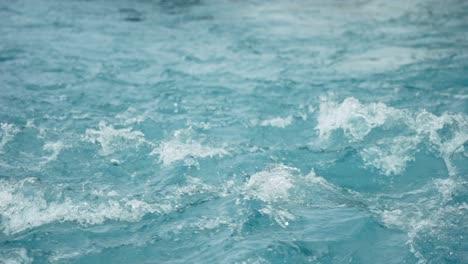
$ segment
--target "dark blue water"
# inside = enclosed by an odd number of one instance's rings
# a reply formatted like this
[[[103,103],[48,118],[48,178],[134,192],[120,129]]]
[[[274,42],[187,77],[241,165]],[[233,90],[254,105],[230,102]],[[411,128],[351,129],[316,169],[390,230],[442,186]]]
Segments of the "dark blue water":
[[[223,0],[126,1],[30,0],[26,1],[0,1],[0,263],[373,263],[468,263],[468,1],[412,1],[245,1]]]

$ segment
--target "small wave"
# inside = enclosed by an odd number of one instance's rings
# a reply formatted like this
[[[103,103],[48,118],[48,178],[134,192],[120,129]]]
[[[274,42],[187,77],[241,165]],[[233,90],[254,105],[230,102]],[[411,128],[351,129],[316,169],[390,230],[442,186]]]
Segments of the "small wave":
[[[385,129],[390,128],[398,128],[401,132],[395,137],[391,138],[384,136],[381,140],[364,147],[360,154],[366,165],[377,168],[387,175],[402,173],[409,161],[413,160],[417,145],[423,141],[429,143],[444,160],[450,175],[456,174],[456,169],[451,165],[450,157],[455,153],[464,151],[464,143],[468,141],[468,118],[462,113],[447,113],[437,116],[424,110],[413,112],[394,108],[381,103],[374,103],[364,104],[352,97],[345,99],[341,104],[325,98],[320,105],[320,111],[316,128],[319,132],[319,139],[328,140],[332,133],[337,130],[342,130],[346,138],[351,142],[361,142],[374,128],[381,127]]]
[[[380,140],[374,145],[363,148],[360,152],[360,155],[366,166],[376,168],[381,171],[386,175],[396,175],[400,174],[405,170],[407,163],[414,160],[413,154],[415,151],[420,138],[416,137],[410,137],[401,136],[394,138],[387,138]]]
[[[102,121],[99,124],[99,130],[91,129],[87,129],[85,133],[85,139],[95,144],[99,143],[103,155],[108,155],[113,153],[120,147],[130,142],[138,145],[145,142],[144,135],[142,132],[133,130],[132,128],[128,128],[116,129],[111,125],[107,125],[106,122]]]
[[[48,156],[43,158],[45,159],[40,163],[43,165],[55,160],[56,160],[60,153],[66,146],[62,141],[58,141],[54,142],[46,142],[43,147],[43,150],[52,153]]]
[[[400,110],[389,107],[382,103],[373,103],[366,105],[363,104],[354,97],[346,98],[341,104],[340,104],[331,100],[324,99],[320,105],[318,119],[318,123],[316,129],[318,129],[320,138],[328,139],[331,133],[332,132],[338,129],[342,129],[347,137],[349,139],[353,141],[361,140],[374,128],[383,125],[388,119],[400,117],[405,114]]]
[[[452,228],[449,223],[455,220],[466,213],[467,207],[466,203],[453,203],[452,198],[458,188],[467,182],[449,178],[445,179],[437,179],[419,189],[404,193],[396,196],[382,195],[372,198],[368,198],[366,202],[373,201],[370,207],[371,211],[377,214],[385,226],[402,230],[408,233],[408,239],[407,243],[412,253],[419,259],[419,263],[427,263],[428,259],[418,248],[418,238],[421,236],[428,236],[436,239]],[[385,205],[382,209],[381,205]]]
[[[292,174],[297,173],[297,169],[281,165],[277,165],[273,167],[264,171],[259,172],[252,175],[246,185],[246,187],[249,191],[249,194],[253,197],[261,200],[265,202],[271,202],[287,198],[289,189],[293,188]]]
[[[30,194],[22,189],[26,184],[34,184],[35,180],[32,178],[28,178],[19,182],[11,182],[4,180],[0,181],[0,215],[2,219],[1,226],[5,234],[14,234],[25,230],[54,222],[74,221],[83,224],[100,224],[107,220],[132,221],[137,221],[144,215],[148,213],[160,213],[165,211],[164,207],[138,200],[125,198],[121,200],[106,200],[95,203],[76,201],[70,198],[66,198],[62,201],[47,201],[43,191],[35,189]]]
[[[33,258],[29,256],[27,250],[24,248],[11,248],[7,249],[0,249],[0,262],[6,264],[28,264],[33,262]]]
[[[0,144],[0,153],[2,152],[5,145],[13,140],[15,135],[19,132],[19,130],[15,125],[7,123],[0,123],[0,139],[1,137]]]
[[[327,200],[330,194],[340,196],[338,188],[321,177],[316,175],[313,171],[306,175],[302,175],[298,169],[279,164],[273,164],[264,170],[253,174],[246,183],[241,193],[247,200],[254,199],[264,202],[264,206],[259,211],[261,214],[268,215],[282,227],[288,226],[290,221],[297,219],[293,213],[283,207],[287,203],[301,204],[311,204],[310,197],[319,197],[322,199],[312,202],[317,206],[337,206],[338,204],[331,200]]]
[[[217,156],[221,157],[229,154],[229,152],[222,148],[217,148],[206,146],[204,146],[200,143],[194,140],[193,140],[191,136],[193,132],[189,129],[190,130],[178,130],[174,132],[174,138],[168,141],[161,142],[159,146],[151,152],[151,155],[159,155],[159,161],[165,165],[169,165],[174,162],[184,160],[188,157],[200,158],[213,157]]]
[[[261,127],[262,126],[269,126],[281,128],[284,128],[292,123],[293,119],[293,118],[290,114],[289,116],[282,118],[283,117],[278,117],[265,120],[264,120],[259,123]]]

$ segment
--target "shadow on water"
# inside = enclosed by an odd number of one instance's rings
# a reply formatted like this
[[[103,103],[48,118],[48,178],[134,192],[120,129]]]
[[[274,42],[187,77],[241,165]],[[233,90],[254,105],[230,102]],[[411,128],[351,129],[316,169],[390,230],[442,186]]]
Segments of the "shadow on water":
[[[190,8],[201,4],[201,0],[160,0],[159,2],[159,6],[160,6],[162,11],[171,14],[177,14],[185,11]]]
[[[133,22],[139,22],[144,20],[144,18],[142,12],[132,8],[123,8],[119,9],[120,16],[122,16],[124,21]]]
[[[180,14],[188,11],[190,8],[201,4],[201,0],[160,0],[155,3],[160,11],[167,14]],[[135,8],[127,7],[125,8],[120,8],[118,11],[123,21],[132,22],[140,22],[145,20],[144,12]]]

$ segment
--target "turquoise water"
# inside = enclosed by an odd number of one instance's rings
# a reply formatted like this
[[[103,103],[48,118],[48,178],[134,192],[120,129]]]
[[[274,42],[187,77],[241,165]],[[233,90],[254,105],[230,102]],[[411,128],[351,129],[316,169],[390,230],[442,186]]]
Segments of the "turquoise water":
[[[0,5],[0,263],[396,263],[468,263],[468,3],[464,1],[276,1],[193,0],[189,1],[90,1],[1,1]]]

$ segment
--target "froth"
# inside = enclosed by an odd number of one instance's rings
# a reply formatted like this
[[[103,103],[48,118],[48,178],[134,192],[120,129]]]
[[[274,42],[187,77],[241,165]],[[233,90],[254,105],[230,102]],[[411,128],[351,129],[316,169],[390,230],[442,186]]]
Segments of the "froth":
[[[1,137],[0,144],[0,154],[3,150],[3,148],[5,145],[13,140],[15,135],[19,132],[19,130],[15,125],[6,123],[0,123],[0,139]]]
[[[363,148],[360,154],[366,166],[374,167],[380,170],[386,175],[396,175],[402,173],[406,167],[407,163],[414,160],[413,153],[416,149],[419,139],[416,137],[406,137],[402,136],[400,137],[379,140],[375,145],[374,145]]]
[[[121,146],[130,143],[128,142],[139,144],[145,142],[143,133],[139,131],[136,131],[131,128],[127,128],[117,129],[111,125],[107,125],[106,122],[101,121],[99,124],[99,130],[91,129],[87,129],[85,133],[85,139],[95,144],[99,144],[101,147],[103,155],[108,155],[113,153],[117,149]]]
[[[289,116],[282,118],[283,117],[278,117],[265,120],[264,120],[260,122],[260,126],[269,126],[283,128],[290,125],[292,123],[293,119],[293,118],[290,114]]]
[[[246,183],[242,191],[243,196],[248,200],[253,199],[258,200],[263,202],[263,206],[259,211],[262,215],[267,215],[282,227],[287,227],[291,221],[296,219],[293,213],[284,207],[285,204],[292,203],[310,203],[310,196],[324,194],[337,193],[337,188],[328,182],[323,178],[318,176],[312,171],[306,175],[302,175],[298,169],[279,164],[272,164],[264,170],[253,174]],[[317,201],[317,206],[329,206],[333,204],[333,201],[321,201]]]
[[[56,160],[61,151],[66,147],[64,143],[61,141],[58,141],[54,142],[46,142],[43,147],[43,150],[48,152],[51,154],[48,156],[46,156],[41,164],[45,164],[50,162]]]
[[[0,249],[0,263],[5,264],[28,264],[33,262],[33,258],[29,257],[28,254],[27,250],[24,248],[11,248],[9,249]]]
[[[411,252],[419,259],[419,263],[427,263],[426,257],[421,253],[416,245],[419,236],[422,234],[437,238],[448,229],[452,228],[447,222],[454,220],[452,219],[466,214],[466,203],[453,203],[452,196],[457,188],[462,184],[467,184],[465,182],[449,178],[445,179],[437,179],[419,189],[393,196],[389,195],[379,195],[375,201],[375,205],[371,206],[371,211],[375,212],[386,226],[399,229],[408,233],[408,239],[407,243]]]
[[[289,189],[293,188],[292,174],[296,172],[297,174],[297,170],[293,168],[281,165],[277,165],[273,167],[264,171],[259,172],[252,175],[246,185],[246,186],[249,191],[250,195],[256,198],[266,202],[270,202],[278,200],[287,198]]]
[[[346,99],[340,104],[330,100],[324,100],[320,105],[320,112],[318,116],[318,123],[316,128],[319,130],[319,137],[326,139],[330,136],[331,132],[338,129],[342,129],[347,137],[352,140],[361,140],[374,128],[383,125],[387,119],[401,115],[400,111],[389,107],[382,103],[372,103],[368,105],[363,105],[356,98],[351,97]]]
[[[366,146],[361,150],[360,154],[366,166],[375,167],[386,175],[399,174],[403,172],[408,162],[414,159],[414,153],[418,144],[424,141],[429,143],[433,148],[445,161],[450,175],[454,175],[456,172],[449,159],[455,152],[464,152],[464,143],[468,141],[468,122],[465,115],[458,113],[443,113],[440,117],[423,110],[415,112],[393,108],[381,103],[374,103],[364,104],[352,97],[345,99],[341,104],[331,100],[324,99],[320,105],[320,111],[316,128],[319,132],[320,140],[327,140],[334,130],[342,130],[346,138],[351,142],[361,141],[376,127],[391,128],[398,128],[401,132],[395,138],[383,137],[375,143]]]
[[[213,157],[217,156],[221,157],[228,154],[228,151],[222,148],[217,148],[213,147],[205,146],[198,142],[192,139],[191,134],[191,130],[177,130],[174,134],[173,140],[165,141],[161,142],[159,146],[151,152],[152,155],[159,155],[159,161],[165,165],[169,165],[174,162],[186,159],[188,157],[200,158]]]
[[[31,179],[26,179],[15,183],[4,180],[0,181],[0,215],[2,219],[2,228],[4,233],[11,234],[20,232],[24,230],[55,222],[73,221],[83,224],[98,224],[108,220],[135,221],[141,218],[144,214],[151,213],[159,213],[165,211],[157,205],[134,199],[111,200],[111,199],[93,203],[82,201],[76,201],[70,198],[66,198],[62,201],[47,201],[43,191],[36,189],[32,192],[23,192],[23,186],[35,180]]]

